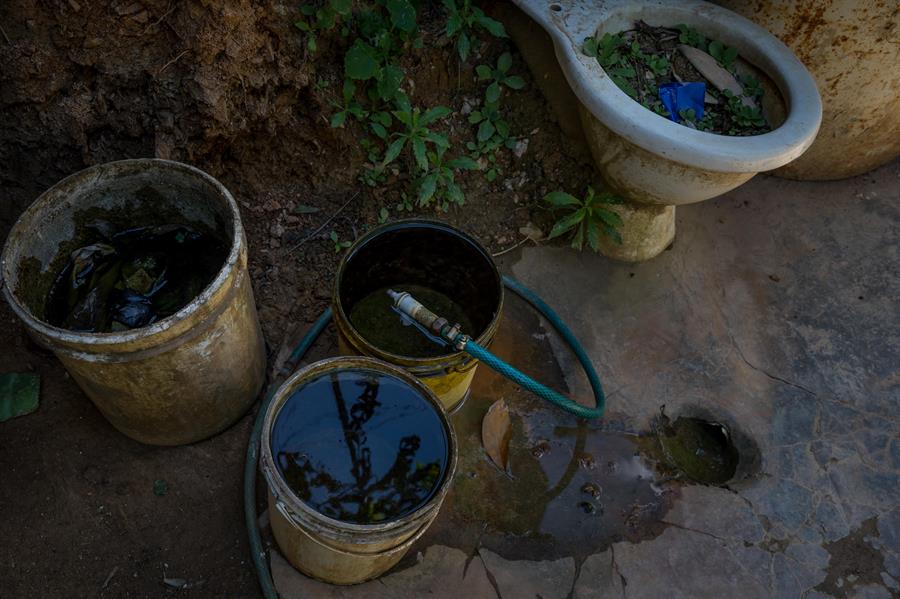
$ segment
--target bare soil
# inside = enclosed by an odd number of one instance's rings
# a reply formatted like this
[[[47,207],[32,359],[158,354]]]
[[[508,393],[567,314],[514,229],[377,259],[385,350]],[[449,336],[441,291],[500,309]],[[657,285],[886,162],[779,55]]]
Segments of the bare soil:
[[[295,3],[240,0],[223,5],[199,0],[126,0],[107,3],[9,1],[0,8],[0,238],[4,238],[20,212],[48,186],[87,166],[116,159],[156,156],[189,162],[219,178],[238,198],[249,241],[251,274],[271,359],[289,331],[301,330],[326,307],[338,254],[328,236],[332,230],[348,241],[376,224],[381,207],[393,209],[408,183],[401,174],[378,190],[356,182],[364,157],[357,128],[330,129],[331,100],[339,95],[344,39],[320,39],[320,52],[311,56],[293,22],[298,15]],[[252,597],[259,595],[243,528],[241,490],[243,461],[252,415],[211,440],[180,448],[153,448],[131,441],[110,427],[52,355],[34,345],[5,303],[0,306],[0,371],[37,371],[42,379],[41,407],[36,413],[0,424],[0,587],[4,597],[153,597],[168,596]],[[480,100],[484,88],[474,78],[474,64],[493,64],[504,50],[514,53],[513,73],[526,77],[526,89],[506,96],[505,105],[512,132],[529,144],[521,157],[505,152],[502,177],[489,184],[478,171],[461,175],[467,206],[445,213],[413,212],[440,218],[468,231],[497,253],[521,241],[518,229],[530,220],[546,228],[550,218],[537,204],[545,193],[558,188],[580,194],[592,178],[588,158],[570,149],[514,47],[506,40],[486,39],[477,43],[469,65],[460,65],[438,26],[428,26],[424,49],[408,56],[406,66],[413,103],[449,106],[455,110],[444,126],[459,149],[475,135],[462,110]],[[163,578],[185,579],[194,588],[178,591],[164,585]],[[300,204],[319,209],[306,215],[293,212]],[[166,481],[166,494],[153,493],[157,480]],[[428,15],[443,18],[435,2]]]

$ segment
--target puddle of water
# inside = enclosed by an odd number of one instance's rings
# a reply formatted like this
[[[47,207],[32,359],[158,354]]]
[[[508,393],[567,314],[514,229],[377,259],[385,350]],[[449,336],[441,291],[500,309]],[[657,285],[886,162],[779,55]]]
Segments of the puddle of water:
[[[638,455],[637,436],[602,429],[602,423],[583,423],[480,366],[470,398],[465,407],[451,418],[461,445],[459,463],[453,486],[439,516],[421,544],[444,543],[472,552],[480,544],[510,559],[546,560],[567,556],[583,558],[623,539],[635,541],[656,536],[665,528],[659,521],[672,502],[674,491],[659,489],[651,466]],[[517,299],[510,299],[492,351],[549,385],[566,391],[566,386],[547,339],[533,334],[540,331],[537,317]],[[512,435],[509,448],[509,474],[500,471],[484,454],[480,437],[481,421],[493,401],[505,398],[510,408]]]

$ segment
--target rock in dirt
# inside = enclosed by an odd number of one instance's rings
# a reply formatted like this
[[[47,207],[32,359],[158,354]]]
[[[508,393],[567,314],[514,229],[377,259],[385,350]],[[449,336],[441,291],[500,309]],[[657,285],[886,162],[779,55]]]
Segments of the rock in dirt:
[[[518,158],[522,158],[523,155],[527,152],[529,141],[526,137],[517,141],[513,150],[514,155]]]
[[[533,223],[529,221],[525,226],[519,228],[519,233],[536,243],[542,241],[545,237],[544,232]]]

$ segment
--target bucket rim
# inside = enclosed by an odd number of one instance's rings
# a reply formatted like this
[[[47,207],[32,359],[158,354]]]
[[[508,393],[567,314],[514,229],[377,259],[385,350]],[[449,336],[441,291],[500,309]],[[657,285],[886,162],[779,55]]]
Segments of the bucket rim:
[[[397,531],[418,527],[439,508],[452,485],[458,461],[458,446],[455,432],[446,409],[431,389],[417,378],[401,368],[379,359],[366,356],[338,356],[317,361],[300,368],[279,386],[265,412],[259,450],[259,467],[275,500],[283,503],[295,522],[311,526],[340,542],[351,536],[354,542],[361,542],[355,535],[364,534],[369,536],[371,543],[379,542],[384,536],[393,536]],[[351,369],[366,368],[393,376],[416,390],[435,410],[444,428],[447,437],[448,457],[447,468],[436,492],[426,503],[414,511],[394,520],[376,524],[359,524],[342,521],[325,515],[303,501],[291,490],[278,468],[271,450],[272,429],[279,414],[285,403],[301,384],[327,372]]]
[[[486,260],[495,276],[497,287],[497,305],[492,319],[475,340],[479,345],[487,346],[498,329],[505,298],[505,291],[500,272],[492,256],[482,244],[472,236],[464,231],[438,219],[406,218],[390,222],[374,228],[355,241],[342,257],[335,275],[332,293],[332,303],[335,316],[335,325],[353,334],[347,336],[348,341],[359,350],[393,364],[398,364],[418,374],[427,374],[437,367],[442,368],[449,362],[457,363],[474,361],[465,352],[456,351],[438,356],[425,358],[396,354],[382,349],[369,342],[352,324],[344,308],[340,298],[340,287],[348,263],[364,246],[375,238],[387,232],[423,226],[439,229],[460,237],[475,248]]]
[[[20,215],[10,230],[0,255],[0,287],[10,307],[29,329],[50,340],[67,344],[108,348],[150,338],[162,334],[188,319],[222,289],[236,269],[241,254],[244,250],[244,231],[237,203],[228,189],[218,180],[199,168],[181,162],[158,158],[139,158],[113,161],[91,166],[71,174],[57,182],[39,195]],[[231,236],[229,253],[215,276],[199,294],[175,313],[148,326],[117,332],[78,332],[54,326],[36,316],[25,306],[8,283],[12,268],[19,266],[10,261],[13,240],[27,233],[26,227],[38,216],[47,203],[89,179],[105,179],[112,181],[145,166],[176,170],[197,178],[210,185],[215,195],[225,200],[233,231]]]

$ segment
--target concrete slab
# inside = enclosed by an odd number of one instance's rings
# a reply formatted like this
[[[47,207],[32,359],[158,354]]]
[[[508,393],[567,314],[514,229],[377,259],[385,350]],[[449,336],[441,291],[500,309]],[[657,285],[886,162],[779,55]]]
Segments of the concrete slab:
[[[609,414],[633,430],[645,430],[663,405],[670,416],[700,412],[712,415],[746,436],[760,450],[759,472],[724,489],[687,487],[663,520],[673,526],[657,538],[637,544],[618,542],[611,547],[628,596],[797,596],[812,591],[843,596],[890,596],[894,577],[887,571],[896,565],[896,510],[900,500],[900,254],[900,163],[896,162],[866,176],[840,182],[802,183],[761,176],[726,197],[679,209],[675,246],[651,262],[629,265],[561,248],[526,249],[511,271],[519,280],[536,290],[580,334],[608,389]],[[841,576],[841,569],[851,570],[850,536],[870,525],[873,532],[858,542],[885,560],[867,559],[872,575]],[[589,392],[569,354],[554,344],[567,381],[577,394]],[[839,577],[843,585],[838,589],[824,582]]]
[[[900,162],[867,176],[837,183],[798,183],[761,176],[727,197],[678,210],[678,237],[673,248],[651,262],[633,265],[556,247],[531,248],[505,259],[503,267],[547,300],[580,336],[608,389],[608,413],[603,422],[582,423],[481,367],[468,402],[452,418],[461,449],[457,477],[438,519],[394,571],[377,581],[350,588],[329,587],[305,578],[274,555],[271,566],[282,596],[369,597],[630,597],[897,597],[900,575],[900,277]],[[736,478],[724,487],[693,485],[653,468],[644,436],[664,405],[667,416],[702,415],[729,425],[742,455]],[[589,389],[571,356],[525,304],[510,296],[493,349],[498,355],[577,398],[589,397]],[[503,398],[511,408],[510,471],[499,471],[482,450],[479,424],[493,401]]]

